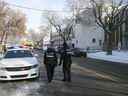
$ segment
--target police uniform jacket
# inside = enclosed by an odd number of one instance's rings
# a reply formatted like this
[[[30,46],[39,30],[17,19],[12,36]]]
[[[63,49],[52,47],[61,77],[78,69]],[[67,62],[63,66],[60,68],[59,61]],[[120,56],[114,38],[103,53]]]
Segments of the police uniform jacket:
[[[44,55],[44,63],[45,65],[50,64],[58,65],[57,64],[57,56],[55,50],[49,50],[51,51],[46,51]]]

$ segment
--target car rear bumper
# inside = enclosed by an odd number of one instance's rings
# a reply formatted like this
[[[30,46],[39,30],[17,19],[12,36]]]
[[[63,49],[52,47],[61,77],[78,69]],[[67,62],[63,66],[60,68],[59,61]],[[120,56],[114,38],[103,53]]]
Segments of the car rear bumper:
[[[28,79],[35,78],[39,76],[39,68],[35,68],[30,70],[24,71],[15,71],[11,72],[7,71],[0,71],[0,80],[17,80]]]

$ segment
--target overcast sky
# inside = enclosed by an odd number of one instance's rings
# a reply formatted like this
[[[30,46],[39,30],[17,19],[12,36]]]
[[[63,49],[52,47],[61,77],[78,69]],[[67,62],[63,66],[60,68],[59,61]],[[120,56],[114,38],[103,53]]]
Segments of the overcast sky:
[[[65,5],[65,4],[64,0],[6,0],[6,2],[13,4],[19,5],[21,6],[34,8],[38,9],[42,9],[42,10],[46,9],[51,10],[49,9],[56,10],[63,10]],[[30,10],[20,8],[20,10],[21,10],[26,14],[27,20],[27,24],[28,28],[37,28],[42,22],[41,20],[42,16],[42,12]],[[13,6],[14,9],[18,9],[18,8]]]
[[[38,9],[42,9],[42,10],[46,9],[51,10],[49,9],[56,10],[63,10],[63,9],[65,10],[66,3],[64,2],[67,0],[6,0],[6,2],[13,4],[19,5],[21,6],[34,8]],[[41,26],[42,20],[42,12],[29,10],[20,8],[20,10],[22,10],[26,15],[27,19],[27,23],[28,29],[31,28],[37,28],[40,24]],[[13,6],[14,9],[18,9],[18,8]],[[127,1],[128,1],[128,0],[124,0]],[[118,1],[120,0],[116,0]]]

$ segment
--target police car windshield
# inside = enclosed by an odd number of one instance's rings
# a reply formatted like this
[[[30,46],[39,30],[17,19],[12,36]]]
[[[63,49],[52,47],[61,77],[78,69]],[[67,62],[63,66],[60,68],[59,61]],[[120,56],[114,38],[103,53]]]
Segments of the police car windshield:
[[[33,56],[29,50],[11,50],[13,51],[8,51],[5,56],[4,58],[20,58],[29,57],[33,57]]]

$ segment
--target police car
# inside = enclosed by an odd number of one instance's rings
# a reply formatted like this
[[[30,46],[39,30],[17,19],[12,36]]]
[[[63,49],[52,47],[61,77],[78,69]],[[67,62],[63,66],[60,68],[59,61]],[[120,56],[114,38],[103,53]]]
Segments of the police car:
[[[0,62],[0,80],[15,80],[26,79],[35,78],[39,76],[39,63],[35,56],[32,54],[30,50],[23,48],[19,48],[15,49],[15,48],[13,49],[8,49],[4,56],[3,57]]]

